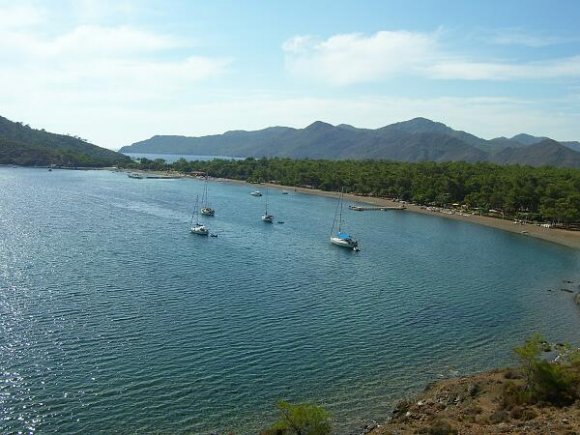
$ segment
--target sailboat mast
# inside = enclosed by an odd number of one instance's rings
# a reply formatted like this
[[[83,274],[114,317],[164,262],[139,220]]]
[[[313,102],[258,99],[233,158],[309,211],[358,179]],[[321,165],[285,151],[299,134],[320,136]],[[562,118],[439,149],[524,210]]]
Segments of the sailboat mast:
[[[196,195],[196,200],[192,214],[191,221],[191,225],[193,225],[194,219],[195,218],[197,224],[197,217],[198,207],[199,195]]]
[[[339,218],[338,225],[338,232],[341,232],[342,216],[343,204],[343,200],[344,188],[341,189],[341,190],[339,202],[340,204]]]

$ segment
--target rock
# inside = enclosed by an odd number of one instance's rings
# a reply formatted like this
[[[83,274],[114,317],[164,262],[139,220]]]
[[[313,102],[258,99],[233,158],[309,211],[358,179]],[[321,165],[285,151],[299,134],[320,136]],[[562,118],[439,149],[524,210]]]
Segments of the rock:
[[[470,397],[475,397],[479,389],[477,385],[472,383],[468,385],[467,392]]]
[[[371,432],[375,429],[380,427],[380,425],[374,420],[369,423],[365,425],[361,434],[363,435]]]

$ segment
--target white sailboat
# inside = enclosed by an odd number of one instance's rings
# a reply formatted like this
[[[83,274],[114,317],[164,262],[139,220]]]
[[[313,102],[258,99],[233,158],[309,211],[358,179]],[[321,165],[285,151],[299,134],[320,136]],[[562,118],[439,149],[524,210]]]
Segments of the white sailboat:
[[[337,208],[334,219],[330,237],[330,242],[334,245],[350,249],[354,251],[359,251],[358,242],[350,236],[350,234],[342,230],[342,213],[343,203],[344,187],[341,191]]]
[[[213,216],[215,215],[215,211],[214,209],[210,207],[209,203],[208,190],[208,177],[206,174],[204,184],[204,189],[202,195],[202,203],[201,214],[205,216]]]
[[[199,222],[198,217],[198,210],[199,196],[197,196],[195,206],[192,214],[191,223],[191,232],[195,234],[205,236],[209,235],[209,230],[204,224]]]
[[[266,192],[265,211],[264,215],[261,216],[262,221],[266,223],[273,223],[273,219],[274,217],[273,215],[268,213],[268,203],[269,191],[267,188]]]

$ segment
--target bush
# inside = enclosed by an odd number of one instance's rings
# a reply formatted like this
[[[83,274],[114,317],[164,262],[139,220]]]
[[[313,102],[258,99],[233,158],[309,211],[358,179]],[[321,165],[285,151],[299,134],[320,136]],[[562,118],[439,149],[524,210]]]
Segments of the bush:
[[[289,434],[304,435],[326,435],[331,433],[331,429],[330,416],[324,408],[310,404],[298,404],[294,405],[284,401],[280,401],[277,405],[281,415],[279,420],[269,428],[261,432],[261,435],[285,435]]]
[[[532,375],[532,383],[531,388],[533,395],[537,400],[542,400],[560,406],[569,405],[575,401],[577,393],[574,376],[567,368],[557,364],[544,361],[539,361],[535,363]]]
[[[495,412],[489,417],[490,422],[493,424],[497,424],[502,422],[506,422],[510,420],[510,416],[509,415],[506,411],[502,410],[499,410]]]
[[[514,349],[520,360],[522,372],[525,384],[523,389],[519,389],[512,384],[506,384],[503,394],[503,406],[509,410],[516,405],[544,401],[559,406],[569,405],[580,397],[580,352],[572,350],[569,346],[564,346],[558,362],[550,362],[539,357],[546,344],[545,340],[538,334],[534,334],[520,347]]]
[[[501,400],[502,398],[501,405],[502,409],[510,410],[516,407],[530,402],[531,400],[529,391],[524,390],[524,389],[512,382],[508,382],[503,385],[502,389]]]
[[[447,421],[443,420],[436,420],[431,426],[420,431],[422,433],[432,435],[454,435],[458,434],[458,430],[451,426]]]
[[[516,406],[512,408],[510,412],[510,417],[513,419],[521,419],[523,415],[523,411],[522,407],[518,406]]]
[[[536,411],[534,409],[530,408],[527,408],[522,411],[522,415],[521,418],[523,421],[527,421],[535,419],[538,415]]]

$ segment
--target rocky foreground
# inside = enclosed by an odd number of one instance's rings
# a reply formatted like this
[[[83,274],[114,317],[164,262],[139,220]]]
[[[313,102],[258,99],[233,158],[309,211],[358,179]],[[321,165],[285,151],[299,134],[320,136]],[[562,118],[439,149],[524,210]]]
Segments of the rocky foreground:
[[[517,406],[507,403],[503,393],[508,383],[522,385],[523,381],[517,378],[517,374],[512,369],[502,369],[486,373],[465,377],[440,381],[429,385],[422,394],[413,400],[400,402],[393,412],[393,417],[388,423],[380,425],[368,432],[374,435],[385,434],[393,435],[398,434],[552,434],[580,435],[580,400],[569,406],[560,408],[547,404],[540,404]]]

